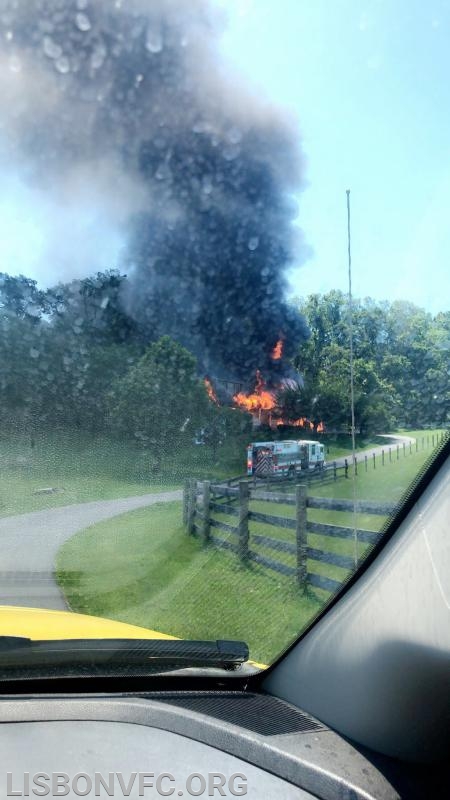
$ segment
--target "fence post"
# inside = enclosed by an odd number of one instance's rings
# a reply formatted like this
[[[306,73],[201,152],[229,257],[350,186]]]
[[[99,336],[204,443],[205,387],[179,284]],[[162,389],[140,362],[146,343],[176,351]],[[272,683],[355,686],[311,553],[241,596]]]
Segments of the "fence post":
[[[189,535],[193,535],[194,531],[194,525],[196,509],[196,480],[192,478],[189,482],[188,499],[187,522],[187,531]]]
[[[391,464],[392,461],[392,451],[390,447],[389,448],[389,460]]]
[[[336,461],[334,461],[333,464],[333,473],[334,481],[338,480],[337,479],[337,470]]]
[[[357,476],[358,474],[358,466],[357,457],[355,454],[354,461],[354,475]]]
[[[365,472],[367,472],[368,468],[368,462],[367,453],[365,456]]]
[[[375,471],[376,468],[376,456],[374,452],[373,454],[373,467]]]
[[[183,525],[186,526],[188,521],[189,495],[190,484],[189,480],[186,480],[183,487]]]
[[[382,449],[382,454],[381,452],[382,458],[382,466],[384,466],[385,462],[385,456],[384,449]]]
[[[248,557],[249,529],[248,523],[249,501],[249,487],[247,481],[241,481],[239,484],[239,506],[238,529],[238,540],[239,556],[242,561],[247,561]]]
[[[404,441],[403,443],[403,455],[405,458],[406,454],[406,446]]]
[[[297,556],[297,584],[306,591],[307,575],[307,484],[298,484],[296,487],[296,534]]]
[[[397,460],[399,460],[399,445],[397,444],[396,448]]]
[[[416,448],[416,452],[418,452],[418,439],[416,438],[415,442]]]
[[[434,433],[432,436],[432,446],[434,449]]]
[[[208,542],[210,535],[210,481],[204,481],[203,484],[203,537],[204,543]]]
[[[410,456],[412,453],[412,443],[410,440],[409,445]]]
[[[346,457],[345,460],[345,478],[348,478],[348,461]]]
[[[424,438],[422,435],[422,450],[423,450],[425,446],[424,443]]]

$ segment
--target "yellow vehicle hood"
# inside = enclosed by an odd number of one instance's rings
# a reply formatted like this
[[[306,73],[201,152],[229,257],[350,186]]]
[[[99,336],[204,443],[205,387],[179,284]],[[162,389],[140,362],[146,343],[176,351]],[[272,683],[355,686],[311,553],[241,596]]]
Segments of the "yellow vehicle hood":
[[[67,611],[60,611],[38,608],[7,606],[0,606],[0,636],[16,636],[28,638],[32,640],[96,639],[161,639],[174,640],[178,638],[161,632],[113,620]],[[265,669],[267,665],[252,661],[247,663],[254,668]]]
[[[121,639],[173,639],[178,638],[160,632],[121,622],[67,611],[60,611],[37,608],[6,606],[0,606],[0,636],[20,636],[35,640],[90,639],[110,638]]]

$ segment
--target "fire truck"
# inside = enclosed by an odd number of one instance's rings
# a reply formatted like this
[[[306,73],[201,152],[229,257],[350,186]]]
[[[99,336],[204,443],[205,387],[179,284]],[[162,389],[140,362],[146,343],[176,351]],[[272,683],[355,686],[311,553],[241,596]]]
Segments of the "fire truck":
[[[317,441],[299,440],[297,441],[286,441],[254,442],[249,444],[247,450],[247,473],[250,477],[254,475],[263,477],[269,475],[294,477],[298,471],[316,469],[323,469],[325,462],[324,446]]]

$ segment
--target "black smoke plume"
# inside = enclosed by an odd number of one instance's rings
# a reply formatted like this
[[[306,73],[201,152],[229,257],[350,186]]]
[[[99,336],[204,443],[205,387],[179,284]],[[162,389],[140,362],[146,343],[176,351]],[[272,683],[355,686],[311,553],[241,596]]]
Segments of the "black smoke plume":
[[[281,111],[243,88],[237,77],[217,54],[222,19],[209,2],[185,0],[0,0],[2,47],[0,65],[2,100],[0,114],[0,154],[25,168],[26,180],[53,198],[55,204],[66,202],[101,204],[111,229],[122,232],[124,247],[119,266],[129,274],[122,299],[127,312],[144,328],[149,340],[167,332],[195,352],[205,373],[246,380],[258,367],[268,376],[283,372],[283,360],[276,362],[269,356],[278,338],[284,338],[284,357],[290,357],[307,334],[305,323],[285,300],[287,268],[302,258],[302,246],[294,220],[297,212],[291,196],[301,188],[302,166],[296,129]],[[61,280],[73,277],[62,273]]]

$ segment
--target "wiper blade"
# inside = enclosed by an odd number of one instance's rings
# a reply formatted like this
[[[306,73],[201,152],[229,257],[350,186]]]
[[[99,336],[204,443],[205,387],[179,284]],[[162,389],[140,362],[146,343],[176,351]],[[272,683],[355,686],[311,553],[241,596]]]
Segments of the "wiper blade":
[[[148,667],[149,671],[156,671],[160,668],[213,667],[227,670],[236,669],[249,659],[248,645],[241,641],[225,640],[207,641],[152,639],[94,639],[34,640],[20,637],[0,636],[0,670],[8,667],[79,666],[114,667],[120,665]]]

